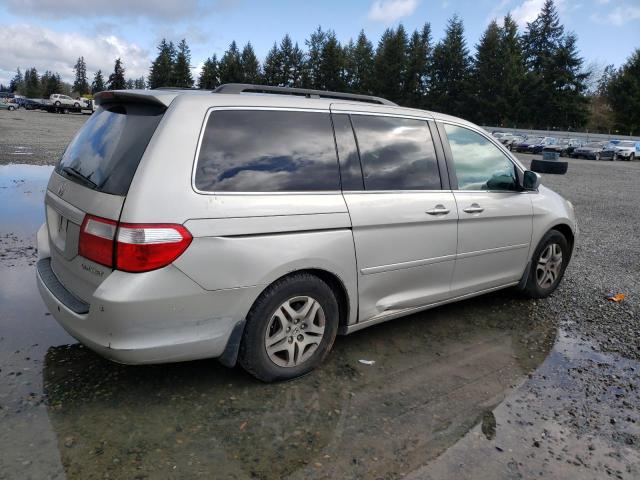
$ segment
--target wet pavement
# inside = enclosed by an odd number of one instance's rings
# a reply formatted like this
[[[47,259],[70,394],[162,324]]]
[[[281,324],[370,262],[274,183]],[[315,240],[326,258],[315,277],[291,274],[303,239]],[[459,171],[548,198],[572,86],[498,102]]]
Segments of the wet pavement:
[[[632,319],[628,328],[637,329],[634,295],[623,305],[580,303],[575,298],[583,273],[580,259],[568,269],[566,281],[550,300],[530,301],[504,291],[421,313],[338,338],[328,361],[318,371],[298,380],[265,386],[238,369],[226,369],[213,360],[156,366],[131,367],[112,364],[73,341],[47,313],[35,286],[35,232],[43,217],[42,197],[51,167],[0,165],[0,296],[0,479],[27,479],[286,478],[344,478],[383,479],[404,478],[639,478],[639,385],[640,365],[635,356],[603,351],[602,338],[574,318],[585,307],[613,319]],[[373,359],[373,366],[359,362]]]

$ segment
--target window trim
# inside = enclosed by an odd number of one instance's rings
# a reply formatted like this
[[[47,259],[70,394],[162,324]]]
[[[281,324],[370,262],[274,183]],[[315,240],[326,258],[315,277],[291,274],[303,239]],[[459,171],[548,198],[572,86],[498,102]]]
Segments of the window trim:
[[[240,191],[236,192],[228,191],[204,191],[197,188],[195,180],[198,160],[206,128],[210,115],[217,111],[278,111],[303,112],[324,113],[328,115],[332,134],[331,137],[335,146],[334,131],[329,108],[324,109],[320,108],[271,107],[251,106],[221,106],[219,107],[210,107],[205,114],[198,137],[198,141],[192,165],[191,180],[191,187],[196,194],[203,195],[228,196],[261,196],[284,195],[333,195],[342,193],[342,189],[334,190],[310,191]],[[336,150],[336,163],[338,171],[338,175],[341,183],[340,172],[340,167]]]
[[[448,120],[435,120],[436,126],[441,138],[442,143],[444,150],[451,189],[452,192],[457,193],[479,192],[508,194],[519,193],[537,193],[537,191],[505,190],[465,190],[459,188],[458,181],[455,169],[455,165],[447,133],[444,127],[446,125],[451,125],[457,127],[464,128],[478,134],[487,140],[497,148],[514,167],[518,181],[521,181],[526,169],[520,163],[501,143],[494,139],[485,131],[477,127],[462,123]]]
[[[437,143],[439,140],[432,127],[433,118],[407,115],[392,113],[387,113],[348,111],[343,111],[331,111],[332,115],[336,115],[345,114],[349,116],[356,145],[362,176],[363,186],[363,190],[343,190],[343,193],[353,194],[357,193],[374,194],[425,193],[440,192],[446,192],[450,191],[450,184],[442,169],[445,159]],[[370,190],[366,189],[366,183],[364,180],[364,168],[362,164],[360,149],[360,145],[356,131],[356,129],[351,120],[351,115],[391,117],[410,120],[416,120],[425,122],[427,128],[430,133],[436,158],[436,165],[438,169],[440,184],[440,189],[396,189]]]

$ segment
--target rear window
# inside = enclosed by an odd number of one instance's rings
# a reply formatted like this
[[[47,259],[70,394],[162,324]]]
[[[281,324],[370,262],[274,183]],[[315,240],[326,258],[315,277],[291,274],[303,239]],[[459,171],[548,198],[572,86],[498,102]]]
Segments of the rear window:
[[[160,106],[141,104],[110,104],[99,108],[85,124],[67,148],[56,168],[56,172],[75,182],[91,187],[100,192],[117,195],[126,195],[141,158],[166,109]],[[82,176],[88,181],[83,181]]]
[[[245,110],[223,110],[213,112],[207,121],[199,154],[195,175],[195,186],[199,191],[216,192],[276,192],[299,191],[327,191],[340,189],[340,180],[337,157],[329,113],[312,112]]]

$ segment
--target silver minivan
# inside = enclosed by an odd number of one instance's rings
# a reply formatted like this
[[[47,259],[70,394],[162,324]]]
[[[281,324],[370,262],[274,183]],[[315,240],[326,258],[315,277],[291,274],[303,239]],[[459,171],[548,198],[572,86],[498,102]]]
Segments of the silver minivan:
[[[517,287],[534,299],[547,296],[557,287],[571,256],[577,230],[572,204],[539,183],[539,175],[524,168],[497,140],[480,128],[456,117],[401,107],[377,97],[299,89],[232,84],[210,91],[159,90],[102,92],[95,97],[99,108],[76,135],[53,171],[45,195],[46,223],[38,232],[37,279],[41,295],[58,322],[79,341],[110,360],[130,364],[175,362],[216,356],[227,367],[238,363],[264,382],[306,374],[322,362],[337,336],[425,309],[507,287]]]

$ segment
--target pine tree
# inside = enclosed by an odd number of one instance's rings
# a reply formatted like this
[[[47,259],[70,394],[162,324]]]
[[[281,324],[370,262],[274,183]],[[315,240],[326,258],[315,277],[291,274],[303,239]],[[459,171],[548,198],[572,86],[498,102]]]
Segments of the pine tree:
[[[407,41],[406,32],[403,26],[399,25],[397,30],[386,29],[379,42],[375,57],[374,68],[376,83],[376,89],[379,94],[395,102],[402,102],[407,60]]]
[[[198,83],[199,88],[204,89],[214,89],[220,85],[219,76],[217,56],[214,53],[213,57],[209,58],[205,61],[199,78]]]
[[[240,61],[243,82],[251,84],[259,84],[261,80],[260,75],[260,65],[251,43],[249,41],[243,49],[241,54]]]
[[[322,52],[326,41],[327,35],[319,25],[316,30],[310,35],[309,39],[305,40],[305,44],[307,47],[307,52],[305,56],[303,73],[302,78],[302,85],[306,88],[310,88],[317,89],[321,88],[320,71],[322,60]]]
[[[93,94],[99,93],[100,92],[106,90],[106,87],[104,79],[101,70],[99,70],[95,73],[94,78],[92,84],[91,90]]]
[[[348,80],[348,84],[351,90],[357,93],[368,94],[373,94],[375,89],[374,82],[374,51],[372,43],[368,40],[363,30],[361,30],[354,45],[347,49],[346,59]]]
[[[548,122],[562,129],[577,129],[586,124],[588,117],[588,100],[585,95],[587,89],[586,80],[590,74],[582,69],[583,60],[578,53],[576,44],[578,39],[571,33],[564,37],[553,58],[553,70],[554,74],[553,107],[550,113],[552,118]]]
[[[146,88],[146,84],[144,76],[142,76],[134,80],[134,88],[142,90]]]
[[[17,68],[15,76],[11,79],[9,87],[10,91],[17,93],[22,94],[24,90],[24,78],[21,72],[20,68]]]
[[[49,71],[45,71],[40,80],[41,90],[41,94],[42,98],[49,98],[53,94],[57,93],[61,93],[62,89],[62,82],[59,74]]]
[[[185,39],[182,39],[178,45],[177,52],[173,66],[173,86],[184,88],[189,88],[193,87],[194,81],[190,69],[191,53]]]
[[[625,63],[613,76],[606,87],[606,96],[613,110],[615,125],[622,133],[631,135],[640,133],[640,49],[636,49]]]
[[[227,51],[225,52],[220,61],[219,68],[220,80],[221,84],[230,83],[241,83],[243,79],[240,54],[236,42],[232,41]]]
[[[462,20],[455,14],[449,21],[446,30],[445,37],[435,46],[433,54],[433,62],[432,77],[428,100],[430,109],[459,116],[465,116],[470,110],[469,82],[471,61],[464,37],[464,29]]]
[[[125,87],[127,90],[131,90],[135,88],[135,83],[133,79],[129,78],[130,79],[127,79],[125,83]]]
[[[345,84],[344,74],[345,66],[345,61],[344,52],[333,31],[328,31],[326,37],[322,50],[320,66],[318,74],[319,86],[322,89],[334,91],[344,90]]]
[[[426,23],[423,27],[421,31],[416,30],[412,35],[408,46],[407,63],[404,88],[405,98],[405,103],[410,106],[419,107],[423,105],[424,101],[424,97],[427,92],[431,65],[432,44],[430,23]]]
[[[125,70],[121,58],[116,58],[114,66],[114,72],[109,76],[108,83],[108,89],[111,90],[126,89]]]
[[[41,85],[39,76],[37,71],[35,67],[26,70],[24,76],[24,80],[25,96],[29,98],[36,98],[41,96]]]
[[[297,43],[293,44],[289,35],[286,33],[281,42],[279,49],[279,78],[278,84],[283,86],[294,87],[299,87],[302,83],[303,65],[304,56]]]
[[[86,65],[83,57],[81,55],[78,59],[74,67],[75,79],[73,85],[73,91],[78,93],[79,95],[83,95],[89,92],[89,86],[86,73]]]
[[[500,54],[503,60],[503,68],[501,73],[502,89],[502,93],[499,103],[503,117],[502,124],[513,127],[522,122],[528,106],[524,104],[523,93],[525,78],[525,68],[522,47],[517,25],[510,14],[504,17],[500,35]]]
[[[148,78],[148,84],[150,89],[161,87],[174,86],[174,81],[173,77],[174,69],[174,65],[176,58],[176,53],[175,48],[172,42],[167,43],[166,39],[162,39],[157,48],[158,50],[158,54],[156,58],[152,63]]]
[[[263,77],[265,85],[277,86],[279,85],[280,77],[280,53],[277,45],[275,42],[265,58],[263,70]]]
[[[501,32],[497,23],[494,19],[489,24],[476,47],[476,54],[473,69],[473,91],[476,107],[473,114],[473,120],[482,125],[501,125],[503,113],[502,90],[502,79],[503,61],[501,49]]]

